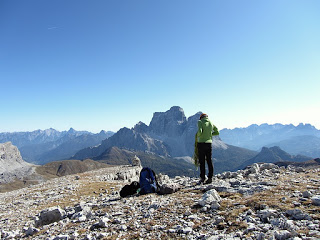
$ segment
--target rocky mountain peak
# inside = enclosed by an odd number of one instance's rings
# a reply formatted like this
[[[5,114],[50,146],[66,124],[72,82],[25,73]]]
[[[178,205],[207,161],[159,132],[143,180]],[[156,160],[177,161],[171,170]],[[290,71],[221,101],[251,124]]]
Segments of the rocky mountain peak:
[[[281,149],[281,148],[277,146],[272,146],[274,147],[266,148],[268,147],[263,147],[260,154],[265,154],[269,155],[276,156],[280,159],[283,160],[291,160],[292,158],[292,156],[286,152]]]
[[[43,133],[48,136],[55,134],[57,134],[57,131],[55,129],[51,128],[43,130]],[[41,133],[41,130],[40,131]]]
[[[70,128],[68,131],[69,134],[73,134],[77,132],[76,131],[74,128]]]
[[[149,126],[151,131],[155,134],[160,135],[174,136],[181,135],[184,125],[187,122],[186,117],[182,108],[177,106],[172,106],[168,111],[164,112],[155,112]]]
[[[140,121],[134,126],[133,130],[141,133],[144,133],[148,131],[148,126],[144,123]]]

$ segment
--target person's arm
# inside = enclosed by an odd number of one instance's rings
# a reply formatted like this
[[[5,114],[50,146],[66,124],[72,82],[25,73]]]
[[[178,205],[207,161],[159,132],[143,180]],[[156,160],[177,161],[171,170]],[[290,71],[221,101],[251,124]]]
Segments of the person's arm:
[[[219,132],[216,126],[214,124],[213,126],[213,131],[212,135],[214,136],[219,135]]]

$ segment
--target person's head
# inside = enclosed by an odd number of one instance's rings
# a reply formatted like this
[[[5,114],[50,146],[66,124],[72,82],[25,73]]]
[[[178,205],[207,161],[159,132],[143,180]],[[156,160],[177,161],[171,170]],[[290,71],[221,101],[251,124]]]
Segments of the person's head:
[[[200,116],[200,120],[203,118],[208,117],[208,115],[204,113],[203,112]]]

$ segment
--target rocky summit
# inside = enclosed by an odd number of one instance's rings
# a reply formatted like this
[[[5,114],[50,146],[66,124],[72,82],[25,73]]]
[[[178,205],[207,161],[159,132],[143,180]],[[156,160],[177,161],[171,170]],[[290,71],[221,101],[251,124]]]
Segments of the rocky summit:
[[[293,240],[304,239],[320,239],[320,233],[320,173],[319,168],[309,169],[291,166],[281,167],[271,163],[251,165],[245,169],[234,172],[225,172],[215,176],[212,183],[207,185],[197,185],[198,178],[180,177],[171,178],[158,172],[158,180],[163,194],[136,195],[121,199],[119,193],[123,186],[130,182],[138,179],[141,168],[139,164],[135,166],[120,166],[112,168],[105,168],[89,172],[52,179],[46,182],[10,192],[0,194],[0,233],[1,239],[46,239],[50,240],[67,239],[208,239],[289,239]]]

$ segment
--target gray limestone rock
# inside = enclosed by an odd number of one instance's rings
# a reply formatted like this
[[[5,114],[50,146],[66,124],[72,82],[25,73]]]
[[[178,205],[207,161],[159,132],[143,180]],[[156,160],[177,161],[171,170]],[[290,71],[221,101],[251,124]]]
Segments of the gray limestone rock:
[[[263,222],[269,222],[269,219],[272,217],[276,217],[277,215],[277,211],[273,209],[262,209],[264,210],[259,210],[257,213],[257,214]]]
[[[37,227],[44,226],[42,225],[47,225],[51,223],[60,221],[64,216],[66,213],[64,210],[59,207],[54,207],[41,211],[40,215],[38,220],[36,220],[35,225]]]
[[[32,227],[28,227],[30,228],[26,228],[25,231],[25,236],[27,237],[32,236],[40,231],[39,230],[39,229]]]
[[[277,240],[285,240],[291,238],[293,236],[292,233],[286,230],[278,230],[280,231],[276,231],[275,230],[274,235]]]
[[[312,193],[309,191],[305,191],[302,193],[303,197],[304,198],[308,198],[312,197]]]
[[[179,190],[180,188],[179,184],[175,183],[167,183],[169,184],[164,184],[160,186],[159,194],[163,194],[161,195],[167,194],[171,194]]]
[[[295,220],[312,220],[312,219],[308,214],[303,212],[302,210],[298,209],[290,209],[292,210],[287,210],[286,213],[288,216]]]

